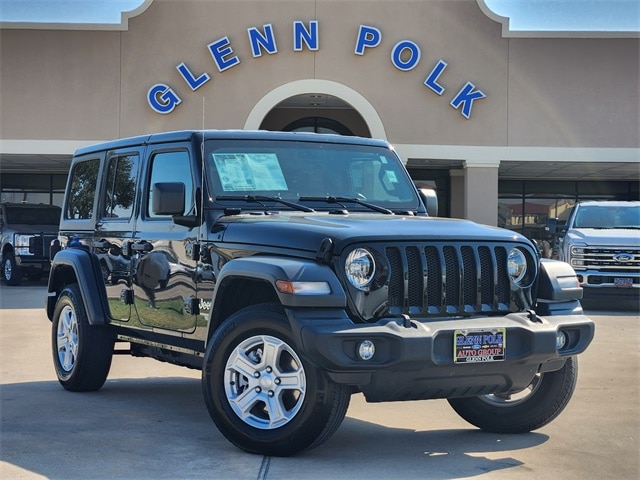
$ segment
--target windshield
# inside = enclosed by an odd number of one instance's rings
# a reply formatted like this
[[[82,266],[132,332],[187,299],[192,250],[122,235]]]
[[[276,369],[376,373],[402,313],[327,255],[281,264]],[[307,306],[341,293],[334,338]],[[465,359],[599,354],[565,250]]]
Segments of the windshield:
[[[61,207],[46,205],[40,205],[36,208],[32,207],[13,206],[5,205],[5,216],[4,220],[6,224],[37,225],[49,225],[56,226],[60,223]]]
[[[206,152],[208,175],[213,197],[226,202],[243,196],[260,197],[262,201],[268,204],[264,197],[274,197],[309,206],[316,210],[335,209],[335,199],[356,199],[361,202],[340,202],[349,211],[373,211],[366,204],[372,204],[393,210],[416,210],[420,204],[410,179],[401,163],[392,151],[381,147],[312,142],[244,140],[240,142],[231,140],[208,141]],[[331,197],[331,201],[323,202],[326,197]]]
[[[574,228],[599,228],[603,229],[616,228],[627,228],[640,229],[640,205],[618,206],[597,206],[581,206],[578,211],[574,224]]]

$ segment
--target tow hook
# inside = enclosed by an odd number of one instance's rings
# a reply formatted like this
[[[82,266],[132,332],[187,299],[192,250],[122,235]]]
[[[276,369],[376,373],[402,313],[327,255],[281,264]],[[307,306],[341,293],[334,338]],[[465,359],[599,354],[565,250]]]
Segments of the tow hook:
[[[538,317],[534,310],[528,310],[527,313],[528,313],[528,317],[531,322],[538,323],[542,323],[541,319]]]

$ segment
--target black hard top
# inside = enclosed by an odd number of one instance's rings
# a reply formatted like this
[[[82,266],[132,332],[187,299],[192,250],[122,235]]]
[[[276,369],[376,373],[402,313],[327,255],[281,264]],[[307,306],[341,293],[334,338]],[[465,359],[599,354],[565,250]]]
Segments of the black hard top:
[[[205,140],[225,139],[250,140],[263,140],[315,142],[342,144],[370,145],[390,148],[390,144],[382,140],[351,136],[344,136],[332,134],[320,134],[305,132],[287,132],[252,130],[183,130],[177,131],[164,132],[125,138],[102,143],[80,148],[75,153],[75,157],[99,151],[118,149],[133,146],[178,142],[182,141],[199,142],[204,135]]]

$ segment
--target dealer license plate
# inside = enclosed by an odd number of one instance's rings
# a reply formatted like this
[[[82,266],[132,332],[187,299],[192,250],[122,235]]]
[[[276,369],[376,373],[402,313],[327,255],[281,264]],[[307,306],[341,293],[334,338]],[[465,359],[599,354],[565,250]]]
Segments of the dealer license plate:
[[[469,330],[456,330],[454,334],[454,363],[458,364],[465,363],[472,363],[501,361],[505,359],[506,343],[506,328],[498,328],[496,329],[479,331]]]
[[[632,278],[620,278],[616,277],[615,279],[614,277],[614,285],[615,287],[626,288],[631,288],[632,286]]]

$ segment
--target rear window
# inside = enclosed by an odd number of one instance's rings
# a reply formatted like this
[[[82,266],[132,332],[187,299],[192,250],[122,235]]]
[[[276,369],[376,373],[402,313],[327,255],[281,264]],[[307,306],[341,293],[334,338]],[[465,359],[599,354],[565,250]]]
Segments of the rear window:
[[[70,175],[70,185],[66,204],[65,215],[65,219],[91,219],[93,215],[97,182],[97,178],[99,170],[99,159],[92,159],[80,162],[74,165]]]

